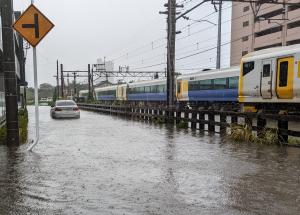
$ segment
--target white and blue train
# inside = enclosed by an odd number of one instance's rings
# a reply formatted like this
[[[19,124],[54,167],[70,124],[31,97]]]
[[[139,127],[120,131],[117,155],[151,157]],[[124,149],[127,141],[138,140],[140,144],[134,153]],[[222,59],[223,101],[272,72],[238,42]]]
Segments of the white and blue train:
[[[300,107],[300,44],[296,45],[272,48],[258,51],[250,53],[242,58],[240,67],[234,67],[225,69],[202,71],[177,77],[176,82],[176,101],[180,104],[190,104],[195,106],[199,106],[203,104],[237,104],[242,110],[255,112],[259,110],[268,111],[270,110],[299,111]],[[166,79],[162,79],[125,84],[95,89],[96,99],[100,101],[121,101],[133,103],[165,103],[167,99]]]
[[[177,86],[176,89],[176,97],[178,102],[186,103],[188,102],[192,103],[209,102],[238,102],[238,90],[239,68],[232,68],[230,69],[203,71],[178,77],[176,81]],[[167,94],[166,79],[161,79],[159,80],[154,80],[131,83],[98,88],[95,89],[95,100],[106,102],[119,101],[123,101],[139,103],[164,103],[167,99]],[[82,91],[80,95],[87,95],[88,91]]]

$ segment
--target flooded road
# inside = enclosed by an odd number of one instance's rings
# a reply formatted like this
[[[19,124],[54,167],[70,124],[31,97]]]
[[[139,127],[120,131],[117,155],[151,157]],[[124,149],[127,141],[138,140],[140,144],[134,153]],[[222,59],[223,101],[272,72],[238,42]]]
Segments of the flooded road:
[[[226,214],[230,215],[239,214],[300,214],[300,149],[292,148],[269,147],[242,145],[226,143],[219,137],[215,135],[209,136],[168,127],[127,120],[115,117],[82,111],[80,120],[52,120],[49,115],[49,107],[41,107],[41,141],[32,154],[26,151],[27,144],[17,149],[8,149],[4,146],[0,146],[0,214],[86,214],[147,215]],[[33,108],[29,107],[31,138],[33,137]]]

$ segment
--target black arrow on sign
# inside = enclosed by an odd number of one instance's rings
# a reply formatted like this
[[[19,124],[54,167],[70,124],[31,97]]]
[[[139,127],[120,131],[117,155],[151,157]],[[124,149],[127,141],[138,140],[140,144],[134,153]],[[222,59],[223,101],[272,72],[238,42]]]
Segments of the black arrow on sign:
[[[22,24],[22,28],[34,28],[35,30],[35,38],[39,38],[39,23],[38,14],[34,14],[34,24]]]

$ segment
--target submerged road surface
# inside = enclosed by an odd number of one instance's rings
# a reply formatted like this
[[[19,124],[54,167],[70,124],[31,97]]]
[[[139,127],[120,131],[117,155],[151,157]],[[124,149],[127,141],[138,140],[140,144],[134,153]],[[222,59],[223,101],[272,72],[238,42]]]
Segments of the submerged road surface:
[[[220,137],[199,134],[162,126],[127,120],[115,117],[82,111],[81,120],[52,120],[49,115],[49,107],[40,107],[41,117],[41,141],[32,154],[25,150],[27,146],[23,146],[17,149],[8,149],[4,146],[0,146],[0,214],[73,214],[160,215],[243,214],[262,214],[295,215],[300,214],[300,149],[294,148],[266,147],[244,145],[223,142]],[[34,131],[33,127],[34,117],[33,108],[29,106],[30,122],[30,131]]]

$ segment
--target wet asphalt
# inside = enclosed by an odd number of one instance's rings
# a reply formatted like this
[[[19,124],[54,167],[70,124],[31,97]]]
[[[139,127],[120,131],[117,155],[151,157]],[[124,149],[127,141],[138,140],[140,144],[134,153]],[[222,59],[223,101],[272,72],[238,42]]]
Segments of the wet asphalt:
[[[50,118],[49,107],[40,107],[41,121],[41,141],[32,153],[26,151],[28,144],[14,149],[9,149],[5,146],[0,146],[0,214],[67,214],[162,215],[241,214],[268,214],[273,215],[300,214],[300,149],[274,146],[262,146],[230,143],[217,135],[211,135],[177,129],[170,126],[157,125],[83,111],[79,120],[54,120]],[[29,106],[30,124],[30,138],[34,137],[34,109]]]

